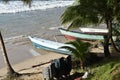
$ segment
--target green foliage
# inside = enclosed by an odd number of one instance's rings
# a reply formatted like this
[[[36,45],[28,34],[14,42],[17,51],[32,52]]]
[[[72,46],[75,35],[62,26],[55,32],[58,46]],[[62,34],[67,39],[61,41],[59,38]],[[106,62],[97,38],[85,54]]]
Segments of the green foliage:
[[[114,22],[119,23],[120,21],[120,1],[118,0],[74,0],[76,1],[72,4],[74,5],[72,5],[65,10],[61,17],[61,20],[62,24],[69,24],[69,28],[76,27],[80,27],[82,25],[87,25],[94,24],[105,23],[107,26],[108,28],[108,21],[111,21],[112,24]]]
[[[83,42],[81,40],[77,39],[76,41],[72,41],[65,43],[70,45],[72,46],[63,46],[59,48],[63,48],[66,49],[70,51],[71,51],[71,53],[75,59],[80,61],[81,67],[85,67],[83,65],[83,63],[88,55],[88,53],[90,45],[89,43]]]
[[[90,44],[88,43],[83,42],[80,40],[75,40],[77,41],[72,41],[65,43],[68,44],[72,45],[72,47],[70,46],[63,46],[59,48],[64,48],[70,51],[71,51],[71,52],[76,59],[81,59],[79,58],[83,59],[85,57],[89,50]]]
[[[79,26],[84,25],[89,24],[87,25],[92,24],[96,24],[100,22],[98,21],[100,21],[102,17],[100,17],[103,11],[104,13],[105,11],[105,0],[100,1],[98,0],[76,0],[76,3],[79,3],[75,5],[75,4],[67,8],[63,14],[62,13],[61,20],[62,24],[65,24],[70,23],[69,27],[71,28],[72,27],[81,27]]]
[[[81,26],[86,26],[87,28],[87,26],[92,24],[96,25],[97,24],[99,25],[100,23],[105,24],[106,24],[106,25],[108,29],[108,34],[105,41],[106,41],[104,45],[105,45],[104,48],[105,49],[107,50],[104,50],[104,53],[106,57],[110,56],[109,48],[107,47],[109,47],[108,42],[109,44],[110,39],[112,39],[112,32],[113,34],[112,25],[114,23],[118,23],[116,24],[120,23],[120,1],[118,0],[75,0],[75,3],[66,9],[64,13],[62,14],[61,19],[62,24],[67,24],[67,27],[68,29],[73,28],[77,28]],[[118,51],[115,45],[114,47],[118,52],[119,50]],[[118,29],[117,26],[116,29]],[[116,31],[115,31],[115,32],[119,33]],[[113,40],[112,43],[114,43]]]
[[[92,69],[93,72],[93,75],[91,75],[88,77],[89,78],[84,80],[119,80],[120,78],[120,58],[113,59],[107,58],[109,59],[105,59],[101,62],[100,63],[96,63],[98,64],[93,67],[92,65],[93,68]]]
[[[75,6],[71,6],[67,8],[63,14],[62,13],[61,20],[62,24],[69,24],[70,23],[69,27],[71,28],[74,27],[74,28],[77,27],[81,27],[79,26],[83,25],[92,24],[90,23],[94,24],[92,23],[98,23],[98,19],[99,19],[97,15],[96,15],[94,11],[93,13],[89,11],[92,11],[86,8],[85,7],[87,6],[82,7],[84,6],[77,5],[73,5]]]
[[[113,24],[113,34],[117,36],[119,36],[120,34],[120,24]]]

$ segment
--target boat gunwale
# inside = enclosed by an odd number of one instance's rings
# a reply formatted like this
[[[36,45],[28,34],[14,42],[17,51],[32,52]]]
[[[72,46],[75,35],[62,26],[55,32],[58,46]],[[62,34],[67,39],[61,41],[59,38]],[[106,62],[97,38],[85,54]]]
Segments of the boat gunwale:
[[[102,36],[108,35],[108,33],[104,33],[92,32],[87,32],[77,31],[73,31],[61,28],[58,28],[58,29],[70,32],[78,33],[82,34],[95,35],[104,35]]]
[[[94,41],[99,40],[104,40],[104,36],[107,36],[107,34],[105,35],[95,34],[91,34],[84,32],[72,31],[66,29],[60,28],[59,27],[60,32],[64,35],[69,36],[76,38],[80,38],[82,40],[92,41],[90,40]],[[103,39],[94,39],[84,38],[73,36],[72,36],[66,33],[71,33],[78,34],[80,33],[81,35],[85,34],[83,35],[88,35],[91,36],[89,35],[94,36],[103,36]],[[116,41],[116,36],[113,36],[114,41]],[[63,33],[62,32],[62,31],[65,32],[65,34]],[[69,39],[69,38],[68,37],[68,39]]]
[[[68,55],[70,55],[70,51],[66,51],[62,49],[55,49],[41,45],[37,43],[33,42],[32,42],[35,47],[38,48],[46,50],[53,51],[58,53],[62,53]],[[35,46],[38,45],[40,46]]]

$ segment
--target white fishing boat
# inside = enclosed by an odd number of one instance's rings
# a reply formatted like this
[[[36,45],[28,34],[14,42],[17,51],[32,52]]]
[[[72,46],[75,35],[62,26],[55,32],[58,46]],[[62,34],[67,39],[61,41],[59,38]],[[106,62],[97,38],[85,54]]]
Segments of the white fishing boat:
[[[30,39],[33,44],[33,46],[36,46],[34,47],[39,48],[52,51],[65,54],[68,55],[70,55],[71,52],[65,49],[59,47],[66,46],[71,46],[67,44],[66,44],[53,41],[40,38],[34,37],[29,36],[28,38]]]
[[[86,40],[104,40],[104,35],[107,35],[108,34],[108,30],[106,29],[102,30],[104,29],[96,29],[90,28],[92,29],[88,28],[80,28],[80,31],[72,31],[61,28],[59,28],[59,29],[61,33],[62,34],[66,37],[64,38],[71,39],[77,39],[75,38]],[[114,41],[116,38],[114,35],[113,37]]]

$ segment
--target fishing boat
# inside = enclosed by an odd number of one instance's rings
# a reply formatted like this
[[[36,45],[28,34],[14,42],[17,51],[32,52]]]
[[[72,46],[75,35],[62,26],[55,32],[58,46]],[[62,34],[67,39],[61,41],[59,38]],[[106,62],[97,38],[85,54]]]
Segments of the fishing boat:
[[[108,29],[102,29],[90,28],[81,28],[83,27],[79,28],[81,32],[82,31],[84,33],[97,35],[107,35],[108,33]]]
[[[60,28],[59,27],[60,32],[66,37],[64,38],[71,39],[77,39],[75,38],[86,40],[104,40],[104,35],[107,35],[108,34],[108,30],[106,29],[100,29],[86,28],[80,28],[80,31],[71,31],[66,29]],[[113,37],[114,41],[116,37]]]
[[[59,47],[66,46],[72,46],[67,44],[66,44],[53,41],[40,38],[28,36],[28,37],[31,41],[34,47],[35,46],[37,48],[39,48],[47,50],[56,52],[66,54],[66,55],[70,55],[71,52],[65,49]]]

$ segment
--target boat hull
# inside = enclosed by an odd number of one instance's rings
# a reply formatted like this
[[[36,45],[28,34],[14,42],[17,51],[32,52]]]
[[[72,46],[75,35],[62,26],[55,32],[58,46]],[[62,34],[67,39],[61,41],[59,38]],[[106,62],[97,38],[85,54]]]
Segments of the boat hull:
[[[104,35],[107,35],[105,34],[98,33],[100,34],[96,33],[98,34],[94,33],[87,33],[83,32],[71,31],[65,29],[59,28],[60,32],[66,37],[64,38],[70,39],[77,39],[75,38],[86,40],[104,40]],[[116,38],[117,37],[113,37],[114,41]],[[72,37],[73,38],[71,38],[71,37]]]
[[[30,39],[34,47],[39,48],[39,49],[49,50],[49,51],[57,52],[57,53],[62,53],[62,54],[70,55],[71,53],[71,52],[65,49],[60,49],[60,47],[64,46],[66,44],[58,43],[59,42],[49,41],[49,43],[46,43],[48,40],[44,40],[44,39],[36,39],[36,38],[29,37],[30,40]],[[59,44],[59,46],[56,46],[57,44]],[[53,44],[50,44],[50,43],[53,43]],[[56,44],[56,45],[55,44]],[[54,46],[55,46],[55,47]]]

